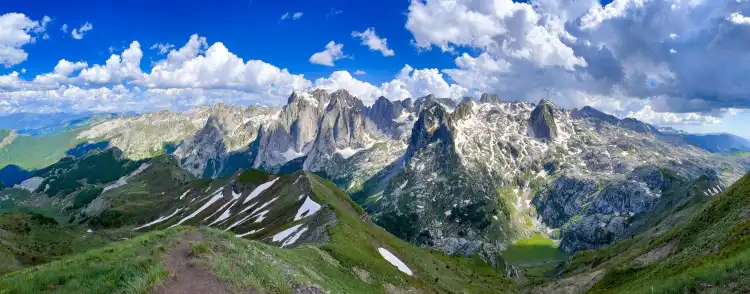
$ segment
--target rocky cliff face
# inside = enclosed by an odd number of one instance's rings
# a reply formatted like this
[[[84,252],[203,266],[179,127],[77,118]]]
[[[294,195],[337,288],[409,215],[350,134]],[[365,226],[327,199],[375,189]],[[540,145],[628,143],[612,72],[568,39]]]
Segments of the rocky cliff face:
[[[192,135],[198,130],[204,126],[209,115],[208,111],[194,110],[183,114],[166,111],[157,112],[131,117],[121,117],[99,123],[87,128],[78,135],[78,139],[109,141],[110,145],[123,150],[129,159],[141,159],[150,157],[163,152],[166,143],[178,143],[182,140]]]
[[[419,120],[415,123],[402,166],[392,173],[386,188],[374,198],[377,218],[383,226],[414,242],[423,242],[450,252],[468,252],[474,250],[489,252],[500,250],[517,238],[539,232],[554,238],[561,236],[564,249],[571,251],[599,247],[626,235],[635,227],[630,223],[660,206],[665,193],[674,194],[670,185],[664,187],[657,171],[667,170],[688,181],[700,177],[709,169],[724,171],[721,177],[731,181],[748,169],[747,163],[709,154],[686,144],[662,140],[650,132],[645,132],[650,126],[630,120],[623,121],[594,110],[570,111],[558,108],[548,101],[542,101],[536,106],[526,103],[477,103],[467,100],[453,108],[445,107],[442,103],[422,104]],[[411,229],[407,223],[418,224]]]
[[[451,253],[490,252],[498,251],[498,243],[492,240],[507,240],[512,234],[507,226],[507,219],[500,221],[498,215],[505,218],[505,214],[499,212],[503,207],[498,204],[494,186],[485,175],[463,165],[459,153],[456,149],[456,125],[462,118],[458,112],[450,113],[440,103],[434,102],[428,105],[423,105],[423,110],[414,126],[402,169],[390,181],[377,204],[376,220],[383,226],[403,238],[419,244],[435,247]]]
[[[330,100],[329,94],[323,90],[318,90],[311,92],[294,92],[291,96],[276,120],[265,124],[259,137],[256,157],[253,166],[271,168],[281,165],[291,160],[304,156],[312,147],[313,142],[317,136],[318,124],[327,107]]]
[[[482,94],[479,100],[480,103],[499,103],[502,101],[501,100],[497,94],[485,93],[483,94]]]
[[[376,132],[376,126],[367,117],[363,102],[342,89],[331,94],[331,100],[321,120],[315,141],[307,155],[303,168],[307,170],[323,170],[334,157],[347,159],[358,152],[371,147],[378,139]]]
[[[192,136],[180,143],[174,153],[175,157],[180,160],[180,164],[196,176],[212,178],[230,175],[240,169],[252,167],[254,155],[249,145],[258,138],[258,133],[262,124],[275,120],[280,110],[272,107],[258,106],[241,107],[223,105],[219,104],[214,106],[206,122],[205,126]]]

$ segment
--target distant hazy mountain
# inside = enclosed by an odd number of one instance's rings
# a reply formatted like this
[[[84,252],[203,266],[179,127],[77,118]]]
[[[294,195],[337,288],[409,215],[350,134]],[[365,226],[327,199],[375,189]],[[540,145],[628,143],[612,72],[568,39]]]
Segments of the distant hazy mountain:
[[[23,113],[16,113],[3,116],[0,116],[0,129],[8,129],[13,130],[22,135],[33,135],[52,134],[78,127],[83,126],[91,122],[110,118],[115,116],[114,114],[90,113],[53,113],[45,114]]]
[[[721,134],[687,134],[682,137],[689,143],[696,146],[714,153],[730,152],[737,151],[750,151],[750,141],[744,138],[730,134],[723,133]]]

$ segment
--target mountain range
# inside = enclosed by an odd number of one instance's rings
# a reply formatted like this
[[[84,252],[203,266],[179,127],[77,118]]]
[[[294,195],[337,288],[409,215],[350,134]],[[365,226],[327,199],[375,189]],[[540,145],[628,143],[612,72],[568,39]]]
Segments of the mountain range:
[[[458,100],[429,96],[393,102],[382,96],[370,107],[346,91],[293,92],[283,107],[212,105],[179,113],[164,111],[138,115],[86,117],[64,129],[42,132],[9,130],[0,133],[0,179],[8,188],[0,189],[0,210],[31,223],[18,213],[29,210],[58,223],[80,235],[80,226],[112,236],[155,231],[138,238],[166,238],[176,243],[185,226],[199,226],[224,252],[211,254],[214,259],[230,253],[234,238],[254,239],[277,247],[258,246],[260,254],[280,255],[279,260],[293,258],[277,248],[320,248],[338,263],[350,263],[366,273],[370,280],[381,281],[376,290],[360,276],[356,287],[336,273],[327,273],[317,277],[296,266],[286,280],[303,279],[297,286],[314,285],[328,291],[382,291],[385,284],[400,290],[417,289],[423,292],[511,292],[515,283],[541,293],[573,276],[591,278],[591,283],[568,285],[571,291],[629,289],[624,282],[613,283],[623,269],[591,263],[588,252],[608,252],[632,240],[653,240],[665,232],[678,231],[722,197],[735,190],[728,188],[750,170],[749,141],[728,134],[696,135],[650,125],[631,118],[621,119],[589,107],[568,111],[543,98],[538,104],[502,100],[493,94]],[[42,254],[21,246],[7,246],[16,265],[6,271],[37,263],[24,261],[27,254]],[[403,263],[413,275],[405,280],[387,264],[368,263],[386,256],[399,256],[398,270]],[[531,250],[533,256],[546,246],[553,248],[547,261],[510,254]],[[628,269],[628,281],[637,281],[634,270]],[[438,270],[444,266],[460,271],[447,273]],[[475,284],[467,284],[478,274],[483,277]],[[267,289],[268,284],[257,284],[253,289]],[[522,247],[533,242],[548,244]],[[49,131],[48,122],[39,127]],[[353,244],[370,244],[352,249]]]

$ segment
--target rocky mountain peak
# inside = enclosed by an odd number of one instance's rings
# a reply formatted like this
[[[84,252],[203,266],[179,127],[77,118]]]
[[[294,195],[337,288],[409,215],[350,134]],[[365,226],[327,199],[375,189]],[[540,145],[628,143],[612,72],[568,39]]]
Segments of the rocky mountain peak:
[[[634,131],[640,133],[647,134],[651,134],[654,129],[653,127],[648,124],[645,123],[633,118],[625,118],[621,120],[620,120],[619,124],[623,127]]]
[[[409,111],[412,111],[413,106],[413,102],[411,98],[406,98],[406,99],[399,101],[395,102],[398,103],[400,102],[402,108]]]
[[[613,125],[618,123],[620,120],[616,117],[612,115],[607,114],[599,110],[589,106],[585,106],[584,108],[578,109],[573,110],[572,115],[576,118],[592,119],[596,121],[605,122]]]
[[[434,142],[440,142],[447,146],[452,146],[451,123],[451,114],[446,110],[444,106],[434,101],[424,106],[424,109],[420,112],[418,120],[414,124],[407,152],[405,158],[410,158],[414,153],[430,144]]]
[[[418,98],[414,104],[414,111],[418,113],[428,106],[433,102],[439,103],[446,107],[451,109],[456,107],[456,102],[449,98],[438,98],[432,94],[422,97]]]
[[[353,109],[360,110],[364,109],[364,105],[362,101],[356,97],[352,95],[347,91],[342,89],[336,91],[330,95],[330,102],[328,106],[327,111],[329,111],[333,108],[337,107],[344,108],[349,108]]]
[[[393,120],[400,115],[401,107],[400,103],[396,105],[386,98],[382,96],[380,96],[371,107],[368,114],[370,118],[375,124],[379,130],[384,131],[389,131],[393,125]]]
[[[372,140],[370,130],[373,126],[365,115],[366,109],[362,101],[351,95],[346,90],[339,90],[331,94],[331,101],[327,108],[326,112],[320,120],[317,136],[312,146],[303,165],[304,169],[317,170],[327,165],[332,159],[333,153],[338,153],[345,159],[370,145]]]
[[[473,114],[473,108],[475,104],[474,100],[468,99],[470,100],[465,100],[460,103],[456,109],[453,114],[453,118],[457,120],[463,119]]]
[[[498,95],[493,93],[483,93],[480,98],[480,103],[500,103],[501,101]]]
[[[554,105],[549,99],[542,99],[536,107],[531,113],[529,120],[529,126],[532,134],[535,138],[547,141],[551,141],[557,138],[557,125],[555,124],[554,111]]]

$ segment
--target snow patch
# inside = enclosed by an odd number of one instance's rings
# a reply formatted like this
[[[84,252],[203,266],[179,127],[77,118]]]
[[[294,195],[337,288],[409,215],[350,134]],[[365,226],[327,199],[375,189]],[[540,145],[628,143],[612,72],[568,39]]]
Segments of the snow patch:
[[[285,152],[279,154],[282,155],[285,159],[286,161],[290,161],[297,158],[301,157],[305,155],[305,153],[300,152],[296,152],[294,149],[290,148],[285,151]]]
[[[412,276],[412,272],[402,261],[389,251],[383,248],[378,248],[379,253],[390,263],[395,266],[401,271],[406,274],[410,276]]]
[[[190,219],[194,217],[220,199],[224,197],[223,196],[220,188],[213,196],[210,200],[207,201],[204,205],[194,212],[181,220],[177,223],[169,227],[174,227],[181,224]]]
[[[248,232],[241,234],[237,234],[236,237],[240,237],[240,238],[245,236],[253,234],[260,231],[264,229],[265,228],[263,228],[256,230],[252,230]]]
[[[129,175],[121,177],[115,182],[105,187],[102,191],[102,193],[103,193],[109,190],[115,189],[124,185],[127,184],[127,180],[137,175],[142,172],[150,166],[150,164],[146,163],[144,164],[143,164]]]
[[[361,148],[353,149],[349,147],[347,147],[343,149],[336,149],[335,152],[336,153],[340,155],[345,159],[347,159],[354,155],[360,151],[364,150],[364,148]]]
[[[302,226],[304,224],[299,224],[294,226],[293,226],[276,234],[272,237],[272,242],[277,242],[281,241],[285,239],[295,232],[296,232],[298,228]]]
[[[263,211],[258,214],[257,215],[257,219],[254,220],[253,223],[259,223],[263,221],[268,213],[269,213],[269,210],[264,210],[266,211]]]
[[[222,206],[219,211],[223,211],[223,213],[215,220],[211,223],[208,225],[211,226],[224,220],[225,220],[230,217],[232,204],[233,205],[234,204],[236,199],[235,199]]]
[[[297,212],[295,216],[294,221],[296,221],[308,216],[315,214],[321,207],[321,205],[312,200],[309,196],[308,196]]]
[[[247,197],[243,202],[243,204],[245,204],[249,201],[256,197],[264,191],[272,186],[279,178],[278,178],[273,179],[273,180],[260,185],[253,190]]]
[[[307,227],[305,227],[298,231],[290,238],[282,243],[281,247],[285,247],[289,245],[293,245],[301,236],[303,233],[307,231]]]
[[[148,227],[158,223],[160,223],[168,219],[169,219],[184,209],[180,208],[178,208],[171,214],[167,216],[161,217],[151,222],[135,228],[132,230],[138,230],[142,228]]]
[[[183,198],[192,190],[190,189],[189,189],[183,193],[179,198],[179,200],[185,199]]]

